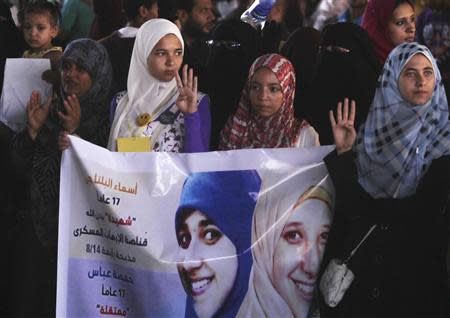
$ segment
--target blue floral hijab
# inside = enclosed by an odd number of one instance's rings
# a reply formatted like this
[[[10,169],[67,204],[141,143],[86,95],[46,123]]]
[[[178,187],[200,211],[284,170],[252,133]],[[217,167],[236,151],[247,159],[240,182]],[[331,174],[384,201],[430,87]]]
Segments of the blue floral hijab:
[[[206,216],[226,235],[235,246],[238,259],[238,268],[233,287],[220,309],[215,313],[213,317],[235,317],[247,292],[249,279],[252,263],[251,244],[252,220],[261,185],[261,180],[256,170],[238,170],[234,171],[217,171],[193,173],[189,175],[184,184],[180,200],[180,204],[176,213],[175,222],[176,234],[178,232],[186,215],[195,210],[201,211]],[[193,305],[193,299],[188,295],[186,306],[186,317],[197,317]]]
[[[433,160],[450,153],[450,129],[448,105],[441,76],[435,60],[427,47],[414,43],[404,43],[395,48],[389,55],[384,66],[366,122],[361,128],[358,134],[356,149],[359,183],[373,198],[401,198],[414,194],[420,180],[431,164]],[[403,68],[415,54],[422,54],[429,59],[434,70],[436,82],[432,98],[424,105],[415,106],[404,100],[399,91],[398,81]]]

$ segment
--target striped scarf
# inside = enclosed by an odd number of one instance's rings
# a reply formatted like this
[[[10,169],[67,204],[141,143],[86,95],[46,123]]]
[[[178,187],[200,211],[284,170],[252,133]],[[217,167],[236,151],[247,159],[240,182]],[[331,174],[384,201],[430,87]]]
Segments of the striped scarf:
[[[285,58],[277,54],[266,54],[255,60],[250,69],[248,78],[240,99],[237,111],[228,121],[221,133],[219,149],[224,150],[250,148],[271,148],[292,147],[296,144],[301,128],[310,125],[305,121],[299,121],[294,116],[294,108],[293,103],[295,92],[295,72],[291,63]],[[280,83],[283,95],[283,103],[280,109],[276,113],[269,117],[263,117],[251,111],[250,92],[250,84],[253,74],[262,67],[270,69],[276,76]]]

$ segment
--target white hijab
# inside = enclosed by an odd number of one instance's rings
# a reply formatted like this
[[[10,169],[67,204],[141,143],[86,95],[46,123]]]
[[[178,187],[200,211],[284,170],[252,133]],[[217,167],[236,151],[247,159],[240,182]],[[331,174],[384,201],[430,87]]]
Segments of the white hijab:
[[[299,197],[304,195],[312,186],[319,186],[329,193],[332,201],[334,188],[323,164],[309,169],[300,169],[295,173],[282,181],[283,183],[276,185],[268,185],[263,183],[253,218],[252,231],[252,246],[253,264],[249,280],[248,291],[237,315],[238,318],[257,317],[294,317],[294,314],[288,304],[275,288],[273,270],[275,249],[281,236],[282,231],[288,220]],[[268,180],[267,175],[262,180]],[[305,307],[306,312],[310,309]]]
[[[112,151],[116,151],[116,139],[119,137],[131,137],[140,136],[139,128],[136,123],[136,118],[145,113],[152,114],[162,106],[166,104],[178,93],[176,81],[174,78],[169,82],[162,82],[152,76],[148,69],[147,59],[154,47],[160,39],[169,34],[175,34],[180,41],[184,51],[184,42],[181,34],[177,26],[168,20],[162,19],[151,19],[142,25],[137,33],[132,55],[127,82],[127,93],[120,101],[117,107],[110,133],[108,144],[108,149]]]

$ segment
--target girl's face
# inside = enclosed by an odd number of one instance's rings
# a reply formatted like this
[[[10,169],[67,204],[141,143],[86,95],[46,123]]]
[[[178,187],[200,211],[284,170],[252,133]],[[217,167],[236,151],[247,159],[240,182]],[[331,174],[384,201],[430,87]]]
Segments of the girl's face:
[[[39,51],[48,49],[52,47],[52,43],[51,42],[58,33],[58,28],[56,25],[52,25],[50,18],[48,14],[40,14],[30,13],[25,16],[23,27],[24,37],[26,41],[32,50]]]
[[[250,82],[249,87],[250,94],[249,94],[252,112],[264,117],[269,117],[278,112],[283,103],[283,95],[282,88],[279,81],[274,73],[266,67],[260,67],[254,74]]]
[[[398,84],[400,93],[407,102],[415,106],[426,104],[432,97],[435,86],[436,78],[433,67],[429,59],[422,54],[415,54],[404,67],[399,77]]]
[[[405,42],[413,42],[415,38],[415,15],[414,8],[412,8],[410,4],[406,3],[402,3],[393,11],[392,15],[387,27],[388,35],[391,41],[391,43],[395,46]]]
[[[179,252],[180,262],[177,266],[180,277],[187,294],[191,296],[194,302],[194,309],[199,317],[211,317],[220,309],[227,297],[233,287],[238,267],[238,263],[235,246],[220,230],[213,222],[202,213],[198,211],[193,211],[183,222],[177,235],[178,242],[180,247]]]
[[[317,273],[326,243],[331,223],[331,215],[328,207],[323,201],[316,199],[308,199],[293,210],[287,222],[282,231],[281,235],[275,248],[273,269],[274,285],[276,289],[287,303],[296,317],[306,317],[307,311],[314,294],[313,294],[317,277]]]
[[[168,82],[173,79],[181,66],[183,59],[183,52],[182,45],[176,35],[172,34],[168,34],[160,39],[149,55],[147,61],[148,67],[150,74],[158,80],[164,82]]]
[[[61,72],[62,86],[67,95],[75,94],[79,98],[85,96],[88,92],[92,86],[92,80],[90,74],[84,69],[77,65],[73,62],[69,61],[65,61],[62,65]]]

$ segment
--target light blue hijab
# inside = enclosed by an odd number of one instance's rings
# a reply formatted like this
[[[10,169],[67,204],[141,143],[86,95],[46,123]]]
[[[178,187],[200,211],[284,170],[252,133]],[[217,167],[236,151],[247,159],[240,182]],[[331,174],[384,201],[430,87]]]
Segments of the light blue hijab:
[[[414,194],[420,180],[430,166],[432,161],[444,155],[450,154],[450,129],[448,105],[442,79],[435,60],[427,47],[414,43],[405,43],[396,47],[389,55],[384,66],[366,122],[361,128],[358,134],[356,147],[357,163],[360,184],[373,198],[401,198]],[[401,72],[410,59],[417,54],[422,54],[430,60],[435,73],[436,83],[431,100],[424,105],[419,106],[413,105],[404,100],[400,93],[398,83]]]

